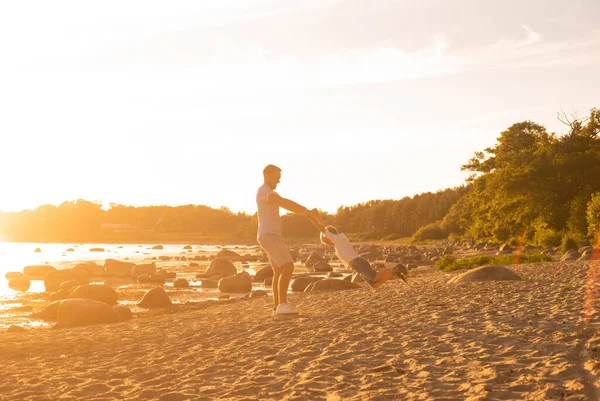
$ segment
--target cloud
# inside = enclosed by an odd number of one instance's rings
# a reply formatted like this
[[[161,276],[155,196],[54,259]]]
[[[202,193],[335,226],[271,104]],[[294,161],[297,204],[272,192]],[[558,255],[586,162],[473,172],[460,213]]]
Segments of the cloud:
[[[527,25],[524,24],[520,26],[525,30],[527,34],[527,38],[523,41],[518,43],[517,46],[520,47],[532,45],[542,40],[542,35],[534,31]]]

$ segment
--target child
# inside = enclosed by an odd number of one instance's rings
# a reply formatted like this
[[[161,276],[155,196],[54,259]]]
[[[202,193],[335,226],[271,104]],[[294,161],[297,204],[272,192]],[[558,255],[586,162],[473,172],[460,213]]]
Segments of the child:
[[[321,231],[320,238],[323,244],[335,247],[335,252],[339,259],[354,270],[358,274],[360,275],[367,284],[373,288],[377,288],[386,281],[390,279],[395,275],[407,282],[408,271],[405,266],[400,263],[393,268],[382,269],[377,271],[372,268],[369,262],[357,254],[349,240],[343,233],[339,233],[335,227],[331,226],[324,227],[315,217],[310,217],[311,222]]]

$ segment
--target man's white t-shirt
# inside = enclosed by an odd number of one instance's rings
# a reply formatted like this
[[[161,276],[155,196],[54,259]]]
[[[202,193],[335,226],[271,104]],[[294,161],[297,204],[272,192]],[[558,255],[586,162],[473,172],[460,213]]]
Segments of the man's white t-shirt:
[[[354,249],[354,248],[348,239],[343,233],[335,234],[328,231],[325,231],[324,235],[333,242],[335,248],[335,252],[339,259],[347,265],[349,265],[352,260],[358,258],[359,256]]]
[[[257,239],[266,234],[271,234],[281,236],[281,220],[279,212],[279,206],[277,205],[268,203],[268,196],[273,193],[276,193],[271,187],[266,184],[264,184],[258,189],[256,199],[258,211],[258,224]]]

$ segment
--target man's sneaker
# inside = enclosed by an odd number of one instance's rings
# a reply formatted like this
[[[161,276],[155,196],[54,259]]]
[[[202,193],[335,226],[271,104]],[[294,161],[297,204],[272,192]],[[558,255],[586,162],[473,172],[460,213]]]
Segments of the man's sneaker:
[[[288,304],[283,303],[285,304],[279,304],[277,308],[275,313],[278,315],[283,314],[298,314],[298,311],[293,307]]]

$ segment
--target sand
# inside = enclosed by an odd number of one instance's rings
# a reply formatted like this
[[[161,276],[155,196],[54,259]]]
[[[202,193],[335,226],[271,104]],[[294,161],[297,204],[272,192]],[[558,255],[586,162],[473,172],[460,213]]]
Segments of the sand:
[[[590,268],[589,261],[516,266],[514,270],[525,279],[517,282],[484,282],[453,285],[446,282],[454,275],[425,270],[411,277],[409,286],[397,279],[374,291],[366,288],[338,292],[290,295],[290,300],[302,313],[296,317],[272,317],[268,299],[261,298],[196,309],[181,308],[177,312],[148,314],[123,323],[60,330],[33,329],[20,333],[0,332],[0,365],[3,371],[0,383],[0,399],[21,400],[113,400],[156,399],[166,400],[251,399],[355,400],[422,399],[453,400],[534,399],[598,399],[600,363],[600,315],[598,295],[600,272]]]

